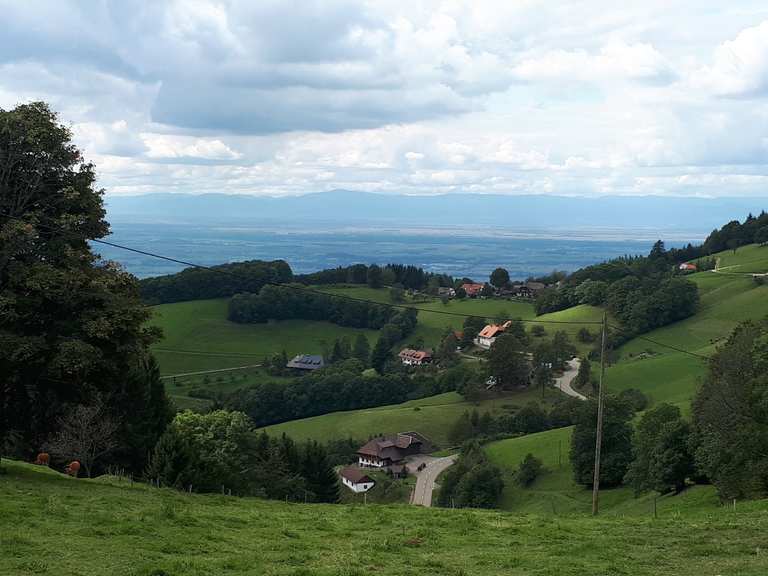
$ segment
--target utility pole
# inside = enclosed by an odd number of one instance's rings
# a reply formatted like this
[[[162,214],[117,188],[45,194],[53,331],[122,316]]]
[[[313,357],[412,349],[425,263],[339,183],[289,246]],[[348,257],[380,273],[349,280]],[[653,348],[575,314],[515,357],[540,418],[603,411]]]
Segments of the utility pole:
[[[603,420],[604,390],[604,382],[606,351],[607,327],[607,312],[604,312],[602,326],[601,349],[601,362],[598,395],[598,405],[596,431],[595,457],[593,483],[592,508],[592,516],[598,515],[600,473]]]

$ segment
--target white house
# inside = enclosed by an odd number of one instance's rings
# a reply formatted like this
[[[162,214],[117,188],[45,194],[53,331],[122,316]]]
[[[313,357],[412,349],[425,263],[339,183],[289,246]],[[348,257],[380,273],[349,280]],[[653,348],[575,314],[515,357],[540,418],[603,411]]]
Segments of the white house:
[[[501,334],[512,324],[508,321],[501,325],[493,324],[487,325],[480,331],[475,339],[475,344],[479,347],[485,349],[489,349],[495,341],[497,337]]]
[[[362,470],[354,467],[348,467],[341,470],[340,473],[342,484],[351,490],[356,493],[366,492],[372,488],[376,483]]]

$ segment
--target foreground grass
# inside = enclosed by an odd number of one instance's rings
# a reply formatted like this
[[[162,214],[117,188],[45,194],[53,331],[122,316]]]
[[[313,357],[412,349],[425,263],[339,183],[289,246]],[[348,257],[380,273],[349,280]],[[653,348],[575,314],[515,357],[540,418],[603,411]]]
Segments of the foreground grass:
[[[0,573],[12,576],[34,574],[78,575],[175,576],[264,574],[277,576],[436,575],[646,575],[669,574],[698,576],[719,574],[762,575],[768,570],[768,555],[763,552],[768,521],[766,502],[756,502],[704,514],[692,509],[683,514],[661,514],[657,520],[647,517],[569,517],[545,518],[538,515],[518,516],[500,512],[417,508],[403,505],[383,506],[303,505],[216,496],[189,495],[104,481],[73,480],[12,463],[6,476],[0,476]]]

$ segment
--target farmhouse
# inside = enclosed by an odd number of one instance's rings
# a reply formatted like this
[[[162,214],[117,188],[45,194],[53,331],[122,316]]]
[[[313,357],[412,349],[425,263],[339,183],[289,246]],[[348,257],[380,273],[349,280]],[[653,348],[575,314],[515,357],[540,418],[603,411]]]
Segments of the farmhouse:
[[[683,263],[679,265],[679,270],[683,272],[695,272],[697,271],[697,267],[695,264],[689,263]]]
[[[369,477],[364,471],[359,468],[350,466],[342,469],[339,473],[343,485],[347,487],[351,490],[356,493],[366,492],[372,488],[375,484],[374,480]]]
[[[372,439],[364,445],[357,451],[358,457],[358,463],[360,467],[388,468],[392,466],[402,464],[405,457],[430,451],[432,448],[428,440],[420,434],[415,432],[405,432],[390,436],[383,436]]]
[[[495,341],[497,337],[505,331],[511,325],[511,321],[508,321],[501,325],[493,324],[487,325],[480,331],[475,339],[475,344],[479,347],[485,349],[489,349]]]
[[[474,298],[480,295],[480,294],[483,289],[484,285],[476,283],[465,283],[460,286],[466,293],[467,297]]]
[[[544,290],[548,287],[544,284],[539,282],[527,282],[517,287],[517,294],[522,297],[534,298]]]
[[[313,371],[324,367],[324,360],[322,356],[318,355],[297,355],[287,363],[286,367],[292,369]]]
[[[455,292],[454,288],[450,287],[438,287],[438,290],[437,295],[441,297],[446,296],[444,297],[453,298],[455,297]]]
[[[407,348],[400,351],[398,355],[403,365],[412,365],[419,366],[431,363],[432,359],[432,352],[427,350],[415,350]]]

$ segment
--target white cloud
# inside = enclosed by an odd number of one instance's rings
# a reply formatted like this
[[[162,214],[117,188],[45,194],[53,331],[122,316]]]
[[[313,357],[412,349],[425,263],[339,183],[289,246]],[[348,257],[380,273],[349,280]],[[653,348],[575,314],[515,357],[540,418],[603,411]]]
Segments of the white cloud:
[[[768,19],[756,26],[745,29],[734,39],[725,41],[716,48],[712,65],[705,67],[694,81],[718,95],[737,97],[754,97],[768,94]]]
[[[762,2],[743,0],[738,9],[688,0],[650,0],[613,7],[596,2],[417,0],[407,3],[347,0],[305,3],[233,0],[145,3],[138,0],[96,4],[45,0],[38,3],[7,3],[0,42],[0,106],[7,108],[31,99],[48,99],[72,128],[77,143],[96,164],[101,183],[111,195],[157,191],[292,194],[338,188],[398,193],[476,192],[481,193],[765,195],[768,158],[768,23]]]

